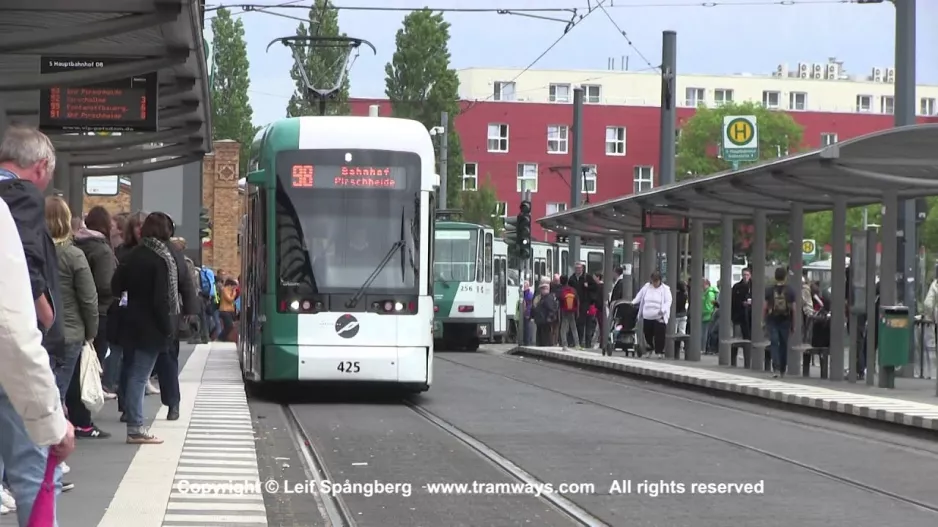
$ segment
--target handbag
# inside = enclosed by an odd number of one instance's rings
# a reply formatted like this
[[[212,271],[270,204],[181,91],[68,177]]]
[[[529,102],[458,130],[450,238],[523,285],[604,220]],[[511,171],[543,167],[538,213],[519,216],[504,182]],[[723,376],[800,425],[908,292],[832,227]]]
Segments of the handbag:
[[[96,414],[103,406],[105,401],[101,378],[103,370],[98,360],[97,355],[93,346],[90,342],[86,342],[82,350],[80,358],[80,384],[81,398],[82,402],[91,414]]]
[[[55,485],[55,471],[59,463],[55,455],[49,451],[44,477],[38,493],[35,498],[27,525],[27,527],[54,527],[55,523],[55,508],[56,504]]]

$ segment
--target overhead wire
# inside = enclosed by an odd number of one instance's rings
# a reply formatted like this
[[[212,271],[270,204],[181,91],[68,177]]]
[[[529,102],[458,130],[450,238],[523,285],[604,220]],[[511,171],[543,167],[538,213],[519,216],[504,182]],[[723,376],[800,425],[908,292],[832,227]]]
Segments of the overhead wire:
[[[600,4],[599,7],[610,22],[627,43],[650,68],[657,70],[661,68],[652,64],[649,60],[631,40],[628,35],[609,13],[605,7]]]

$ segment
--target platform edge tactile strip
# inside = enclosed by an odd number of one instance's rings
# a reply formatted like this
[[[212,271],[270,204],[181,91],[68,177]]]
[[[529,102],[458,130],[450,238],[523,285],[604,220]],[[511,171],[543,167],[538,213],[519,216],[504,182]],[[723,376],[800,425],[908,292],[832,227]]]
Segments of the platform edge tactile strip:
[[[725,391],[802,406],[930,430],[938,430],[938,406],[919,402],[839,391],[831,389],[767,379],[763,379],[679,365],[667,362],[657,362],[619,357],[605,357],[589,351],[567,351],[523,346],[515,349],[527,355],[621,371],[631,374],[661,379],[666,381],[693,385],[721,391]]]

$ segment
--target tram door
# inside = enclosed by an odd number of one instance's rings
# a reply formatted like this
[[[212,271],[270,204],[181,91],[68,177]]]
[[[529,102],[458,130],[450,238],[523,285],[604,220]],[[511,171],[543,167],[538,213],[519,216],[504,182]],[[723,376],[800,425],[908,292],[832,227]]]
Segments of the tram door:
[[[507,255],[496,255],[494,261],[495,273],[496,275],[494,297],[494,322],[493,335],[503,335],[508,331],[508,327],[507,291],[508,287],[507,264]]]

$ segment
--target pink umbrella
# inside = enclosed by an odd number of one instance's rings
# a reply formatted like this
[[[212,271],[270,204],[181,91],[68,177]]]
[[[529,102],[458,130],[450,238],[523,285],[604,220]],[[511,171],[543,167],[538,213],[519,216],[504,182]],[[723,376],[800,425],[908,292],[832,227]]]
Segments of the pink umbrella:
[[[55,455],[50,452],[48,456],[44,478],[34,502],[27,527],[55,527],[55,509],[56,493],[55,470],[59,463]]]

